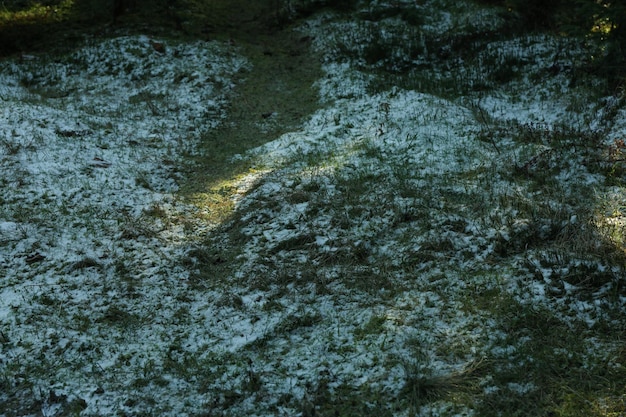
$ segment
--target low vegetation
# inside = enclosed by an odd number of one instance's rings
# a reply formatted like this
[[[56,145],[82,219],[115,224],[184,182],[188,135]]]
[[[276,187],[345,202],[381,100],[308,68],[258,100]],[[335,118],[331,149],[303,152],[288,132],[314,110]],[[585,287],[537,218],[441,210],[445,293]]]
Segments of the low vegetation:
[[[625,324],[624,320],[626,112],[621,92],[592,68],[604,45],[600,38],[511,29],[512,13],[494,2],[400,1],[392,4],[341,2],[341,7],[318,8],[299,1],[278,14],[268,9],[267,20],[219,30],[192,25],[186,35],[138,35],[135,29],[116,28],[104,39],[93,37],[65,53],[39,53],[1,61],[3,117],[0,147],[0,408],[6,416],[118,415],[483,416],[617,416],[626,413]]]

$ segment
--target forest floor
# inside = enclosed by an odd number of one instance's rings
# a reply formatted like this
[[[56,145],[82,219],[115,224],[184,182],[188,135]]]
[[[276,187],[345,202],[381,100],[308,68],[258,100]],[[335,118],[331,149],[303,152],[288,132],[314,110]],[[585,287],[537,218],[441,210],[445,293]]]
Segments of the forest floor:
[[[33,52],[0,61],[0,416],[212,416],[617,416],[626,414],[625,226],[626,222],[626,114],[621,93],[607,94],[604,82],[587,71],[599,46],[588,40],[543,33],[523,34],[509,30],[511,17],[502,9],[455,1],[373,3],[348,14],[325,9],[277,30],[258,27],[245,14],[219,35],[190,39],[176,34],[114,30],[103,36],[88,36],[69,52]]]

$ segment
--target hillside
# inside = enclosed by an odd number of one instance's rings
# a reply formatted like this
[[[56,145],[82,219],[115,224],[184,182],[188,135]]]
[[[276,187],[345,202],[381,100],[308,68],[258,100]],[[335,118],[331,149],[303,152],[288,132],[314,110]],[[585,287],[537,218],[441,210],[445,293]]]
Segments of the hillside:
[[[91,37],[68,53],[35,53],[0,61],[0,416],[617,416],[626,414],[624,249],[626,116],[622,93],[607,94],[604,81],[585,69],[600,46],[587,39],[509,30],[511,17],[501,8],[446,0],[368,4],[351,13],[325,9],[269,31],[251,26],[207,39],[120,33]]]

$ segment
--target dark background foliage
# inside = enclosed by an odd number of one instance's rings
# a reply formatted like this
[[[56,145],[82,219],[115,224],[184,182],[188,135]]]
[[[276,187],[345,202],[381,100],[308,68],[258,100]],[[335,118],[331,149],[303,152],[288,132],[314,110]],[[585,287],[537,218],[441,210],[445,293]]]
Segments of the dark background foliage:
[[[500,6],[506,9],[507,13],[512,14],[516,25],[516,30],[525,31],[546,31],[583,36],[601,44],[604,54],[595,58],[592,68],[586,69],[606,78],[609,90],[615,90],[623,86],[626,79],[626,3],[610,0],[482,0],[482,3]]]
[[[328,7],[344,12],[353,10],[359,0],[97,0],[5,0],[0,8],[0,56],[43,49],[48,50],[69,45],[89,33],[105,34],[120,28],[151,34],[160,31],[177,31],[182,35],[208,38],[244,32],[254,32],[288,24],[294,19]],[[515,31],[546,31],[583,36],[601,45],[592,65],[583,69],[606,78],[609,92],[614,92],[623,85],[626,78],[626,5],[612,0],[476,0],[501,8]]]
[[[77,32],[101,31],[112,27],[147,31],[175,29],[186,35],[226,34],[230,31],[238,30],[247,23],[254,22],[260,27],[268,28],[287,24],[294,19],[327,7],[342,11],[352,10],[358,0],[73,0],[6,0],[0,4],[0,55],[6,55],[43,46],[50,47],[50,41],[63,42],[56,35],[62,32],[65,37],[72,29]]]

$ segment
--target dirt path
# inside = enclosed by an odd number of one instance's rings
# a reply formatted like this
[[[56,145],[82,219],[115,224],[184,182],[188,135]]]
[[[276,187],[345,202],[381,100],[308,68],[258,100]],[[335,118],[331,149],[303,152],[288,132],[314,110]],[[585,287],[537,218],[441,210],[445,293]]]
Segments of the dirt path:
[[[182,194],[193,203],[211,207],[208,221],[220,222],[232,209],[231,195],[234,189],[230,183],[249,168],[243,163],[232,162],[232,157],[276,138],[284,133],[298,128],[305,118],[319,107],[317,89],[312,85],[321,75],[320,59],[310,51],[310,40],[301,33],[290,28],[272,30],[244,25],[240,31],[231,34],[225,41],[233,43],[241,54],[249,60],[251,67],[235,80],[236,86],[232,94],[227,118],[220,127],[209,132],[203,139],[203,156],[195,160],[195,164],[186,175],[188,180],[182,188]]]

